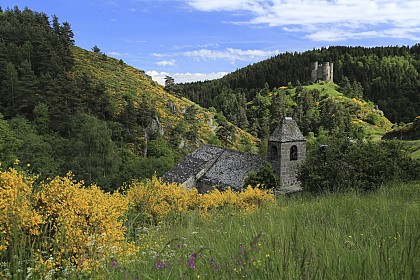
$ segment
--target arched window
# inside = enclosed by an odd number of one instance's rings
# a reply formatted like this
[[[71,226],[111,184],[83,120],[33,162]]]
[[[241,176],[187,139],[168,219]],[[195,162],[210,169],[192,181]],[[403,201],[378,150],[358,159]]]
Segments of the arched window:
[[[290,148],[290,160],[293,161],[298,159],[298,152],[297,147],[298,146],[294,145]]]
[[[276,146],[272,145],[271,147],[270,145],[270,159],[272,160],[276,160],[278,156],[278,151]]]

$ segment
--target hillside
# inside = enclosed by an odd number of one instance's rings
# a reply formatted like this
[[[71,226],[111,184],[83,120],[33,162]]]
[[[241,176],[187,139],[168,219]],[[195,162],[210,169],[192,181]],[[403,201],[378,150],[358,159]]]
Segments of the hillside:
[[[392,124],[384,115],[382,111],[373,102],[368,102],[363,99],[359,83],[348,83],[341,87],[331,82],[320,82],[310,85],[284,86],[270,90],[267,83],[263,89],[256,91],[255,96],[250,100],[239,90],[223,89],[221,93],[214,98],[220,111],[226,118],[262,140],[260,148],[264,152],[266,148],[263,144],[282,118],[286,116],[292,116],[297,122],[304,135],[313,134],[317,135],[323,131],[333,135],[340,135],[355,139],[370,138],[378,139],[391,129]]]
[[[142,71],[128,65],[122,61],[76,47],[72,47],[72,53],[75,63],[74,70],[71,75],[76,79],[85,78],[89,79],[95,84],[104,86],[110,97],[110,101],[113,107],[115,117],[120,117],[128,110],[138,110],[139,114],[148,114],[153,118],[146,121],[147,126],[157,126],[159,132],[166,140],[178,143],[178,147],[184,146],[192,148],[202,143],[224,144],[217,137],[216,133],[222,124],[214,119],[215,113],[205,109],[185,98],[179,98],[165,91],[163,87],[154,81]],[[244,139],[252,146],[259,140],[238,128],[233,127],[232,134],[234,140],[227,143],[232,147],[238,149],[247,149],[237,140]],[[137,137],[144,137],[140,130]],[[232,126],[229,122],[223,125]]]
[[[343,115],[344,119],[350,120],[349,126],[350,124],[349,130],[355,132],[361,129],[364,133],[363,137],[372,138],[377,140],[388,131],[392,128],[392,123],[385,117],[383,112],[372,102],[365,101],[364,99],[356,96],[350,97],[345,95],[342,88],[333,83],[327,82],[318,82],[318,83],[302,87],[302,92],[306,91],[311,92],[320,92],[320,96],[321,100],[313,105],[313,110],[320,110],[321,116],[326,104],[330,104],[330,110],[332,102],[338,105],[335,105],[342,108],[341,112]],[[291,92],[291,96],[296,98],[303,93],[297,94],[296,91],[296,87],[287,91]],[[329,116],[326,116],[331,120],[337,118],[337,114],[333,110]]]
[[[334,81],[341,86],[347,81],[351,83],[358,82],[362,86],[364,99],[374,102],[392,122],[409,122],[420,114],[420,44],[409,47],[405,46],[367,48],[363,47],[352,47],[336,46],[297,53],[283,53],[271,58],[237,70],[218,80],[182,84],[178,86],[180,94],[206,107],[214,107],[219,110],[220,104],[215,101],[215,97],[227,89],[240,92],[248,102],[252,100],[260,89],[264,88],[266,82],[270,88],[285,86],[289,83],[296,86],[298,83],[307,84],[311,76],[311,62],[317,61],[321,62],[325,61],[334,62]]]
[[[74,46],[73,34],[69,22],[60,23],[56,16],[50,20],[46,14],[15,7],[0,12],[0,163],[5,170],[20,160],[19,168],[39,175],[39,179],[63,175],[71,171],[76,179],[91,183],[96,183],[107,190],[114,190],[126,182],[150,177],[154,174],[161,175],[168,170],[184,155],[202,143],[219,144],[239,149],[257,152],[255,146],[257,139],[238,128],[216,114],[200,107],[188,100],[178,98],[168,93],[143,72],[98,52],[90,52]]]

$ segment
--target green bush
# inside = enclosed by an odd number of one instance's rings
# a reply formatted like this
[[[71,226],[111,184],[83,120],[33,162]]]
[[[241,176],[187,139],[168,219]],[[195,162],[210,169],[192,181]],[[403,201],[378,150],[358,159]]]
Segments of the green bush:
[[[244,182],[244,188],[245,188],[249,185],[263,189],[275,189],[280,188],[281,184],[281,180],[280,179],[276,174],[272,166],[269,162],[265,162],[260,168],[257,172],[250,172],[249,174],[246,178]]]
[[[307,158],[300,168],[298,177],[302,184],[303,189],[313,192],[318,192],[329,191],[333,192],[354,190],[363,191],[368,191],[376,189],[386,182],[392,180],[410,180],[419,178],[420,162],[411,158],[408,152],[404,150],[400,142],[396,141],[384,141],[380,142],[362,141],[351,141],[346,138],[327,138],[321,139],[314,139],[308,143],[308,149]],[[321,143],[328,146],[325,150],[320,149]]]

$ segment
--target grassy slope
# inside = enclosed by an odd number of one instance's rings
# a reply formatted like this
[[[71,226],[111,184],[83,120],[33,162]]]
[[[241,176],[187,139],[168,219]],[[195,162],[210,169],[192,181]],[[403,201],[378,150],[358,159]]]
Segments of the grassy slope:
[[[142,71],[122,63],[116,59],[93,53],[77,47],[74,47],[73,54],[76,62],[74,75],[81,75],[85,73],[93,80],[104,84],[111,95],[113,104],[117,115],[122,111],[127,104],[124,100],[124,96],[129,96],[133,98],[135,105],[141,103],[144,99],[156,108],[159,119],[165,131],[165,137],[179,124],[183,122],[189,129],[192,125],[192,121],[185,119],[185,109],[190,106],[195,105],[198,109],[196,119],[199,129],[198,133],[200,142],[206,143],[214,139],[214,135],[217,124],[213,122],[213,114],[207,110],[202,108],[198,105],[184,98],[178,98],[166,92],[162,86],[155,82]],[[238,141],[233,143],[233,148],[242,148],[239,139],[248,138],[251,143],[256,143],[257,139],[237,127],[236,131]],[[176,108],[176,112],[172,113],[168,105],[171,100]],[[188,144],[195,147],[196,143],[187,143]]]
[[[379,140],[385,133],[391,129],[392,123],[384,116],[382,111],[375,108],[375,105],[371,102],[366,102],[366,101],[353,98],[349,98],[339,91],[339,86],[333,83],[327,82],[321,82],[303,87],[309,90],[317,89],[321,92],[321,96],[328,95],[332,98],[338,102],[344,103],[346,108],[348,108],[354,111],[353,116],[353,123],[362,126],[370,137],[375,140]],[[372,124],[367,121],[369,115],[375,117],[379,122]],[[292,93],[295,93],[295,89],[296,88],[292,89]]]
[[[407,141],[402,141],[404,145],[411,154],[412,159],[413,158],[420,159],[420,140],[405,140]]]
[[[298,196],[290,198],[281,198],[275,206],[263,209],[251,214],[246,214],[228,210],[214,212],[212,218],[203,219],[195,212],[185,216],[175,216],[165,225],[143,229],[137,239],[143,249],[139,259],[130,264],[119,264],[118,269],[104,272],[97,278],[128,279],[177,279],[183,276],[187,279],[239,279],[244,277],[248,279],[420,279],[420,241],[419,237],[420,223],[420,181],[407,184],[395,183],[381,189],[376,193],[366,195],[358,194],[332,194],[320,197]],[[188,263],[195,252],[195,269],[191,269]],[[164,263],[164,268],[155,266]]]

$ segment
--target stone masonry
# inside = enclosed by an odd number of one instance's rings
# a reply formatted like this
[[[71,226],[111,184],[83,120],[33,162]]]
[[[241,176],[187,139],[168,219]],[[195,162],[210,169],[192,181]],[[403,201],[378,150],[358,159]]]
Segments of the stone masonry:
[[[312,63],[311,80],[311,82],[315,82],[318,80],[329,81],[333,81],[333,63],[327,62],[320,64],[319,65],[318,61]]]
[[[184,161],[178,164],[175,168],[163,175],[162,179],[167,182],[175,182],[185,185],[188,189],[195,187],[201,192],[206,192],[214,187],[223,190],[229,187],[237,191],[241,190],[245,179],[251,171],[255,172],[262,166],[265,161],[270,161],[275,171],[281,179],[282,183],[282,187],[279,193],[288,193],[300,190],[300,187],[296,177],[299,164],[305,159],[306,153],[306,141],[296,123],[292,118],[286,117],[277,127],[269,138],[268,145],[269,150],[267,159],[260,156],[215,146],[209,145],[203,145],[189,155],[185,157]]]
[[[275,130],[269,139],[268,146],[269,150],[268,155],[268,159],[271,163],[274,169],[281,179],[282,183],[282,188],[287,188],[299,185],[296,177],[299,165],[306,156],[306,140],[303,136],[295,121],[291,118],[286,117],[280,125]]]

